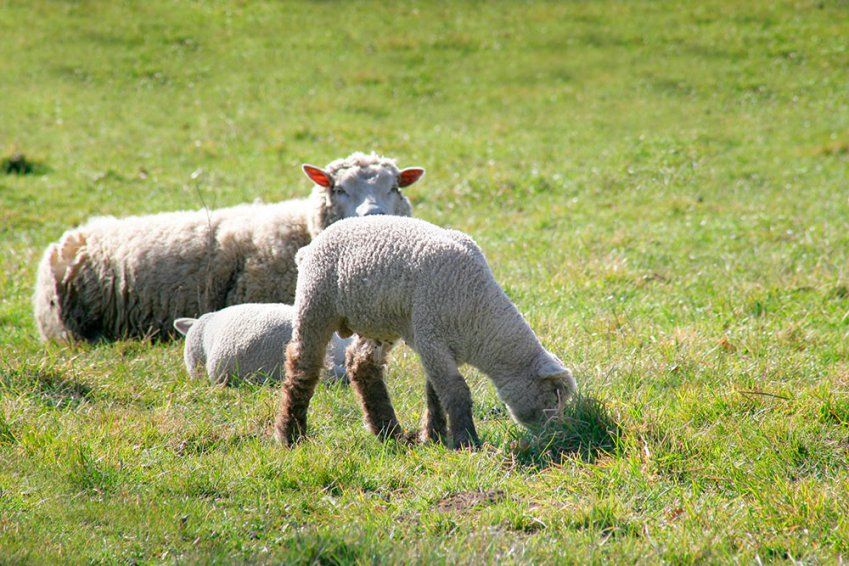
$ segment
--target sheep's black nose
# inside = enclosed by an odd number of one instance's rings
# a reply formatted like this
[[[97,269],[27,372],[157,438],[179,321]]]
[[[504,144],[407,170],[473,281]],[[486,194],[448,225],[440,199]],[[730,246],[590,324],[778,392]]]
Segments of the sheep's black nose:
[[[379,209],[372,209],[368,211],[362,216],[382,215],[386,214],[383,210]]]

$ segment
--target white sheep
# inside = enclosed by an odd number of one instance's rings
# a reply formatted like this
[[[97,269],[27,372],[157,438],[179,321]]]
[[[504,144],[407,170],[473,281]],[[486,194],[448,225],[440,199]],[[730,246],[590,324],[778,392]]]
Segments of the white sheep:
[[[226,384],[230,378],[249,379],[257,376],[276,380],[280,379],[284,365],[285,345],[289,342],[292,332],[293,306],[284,304],[246,303],[225,308],[219,311],[205,314],[198,318],[177,318],[174,323],[175,330],[187,337],[184,348],[184,360],[189,375],[199,379],[205,372],[212,384]],[[326,366],[332,378],[336,380],[344,379],[345,349],[352,340],[334,335],[329,346]]]
[[[298,253],[299,275],[296,292],[293,337],[287,348],[286,380],[282,386],[281,404],[276,423],[276,436],[289,445],[305,433],[307,408],[321,368],[324,349],[334,330],[342,336],[359,335],[347,350],[347,374],[361,401],[367,426],[378,436],[403,437],[384,384],[382,370],[389,350],[400,337],[420,356],[427,378],[427,405],[422,440],[445,438],[445,416],[446,412],[455,448],[479,444],[473,421],[471,393],[457,367],[467,362],[489,376],[515,421],[533,427],[558,414],[567,398],[578,390],[572,375],[556,357],[543,348],[531,328],[495,280],[480,248],[468,235],[411,218],[381,217],[346,219],[331,226]]]
[[[425,171],[419,167],[399,170],[393,160],[373,154],[355,153],[347,158],[334,161],[324,170],[305,164],[302,169],[315,184],[311,198],[286,201],[274,204],[247,204],[224,209],[175,212],[122,218],[99,217],[65,233],[59,241],[48,246],[39,265],[34,298],[34,315],[43,340],[92,340],[147,336],[173,338],[173,320],[179,315],[195,317],[227,306],[247,302],[293,302],[297,273],[294,254],[331,223],[346,217],[385,214],[410,216],[412,206],[400,190],[417,181]]]

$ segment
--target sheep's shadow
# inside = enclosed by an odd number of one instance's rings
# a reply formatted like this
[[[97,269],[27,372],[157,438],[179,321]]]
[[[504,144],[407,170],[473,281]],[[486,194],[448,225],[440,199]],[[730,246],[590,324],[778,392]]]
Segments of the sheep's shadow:
[[[50,368],[37,368],[23,367],[13,368],[0,368],[0,395],[5,390],[26,394],[38,400],[44,404],[55,408],[74,407],[93,398],[93,390],[89,385],[67,376],[57,370]]]
[[[213,385],[236,388],[245,387],[250,387],[259,388],[266,387],[273,388],[282,386],[285,380],[285,375],[272,375],[265,372],[259,372],[243,376],[234,375],[230,376],[222,383],[213,383]],[[349,387],[350,383],[346,375],[340,375],[327,372],[321,376],[319,383],[323,388],[344,388]]]
[[[16,175],[20,176],[29,175],[43,175],[52,171],[49,167],[43,163],[27,157],[21,153],[15,153],[4,158],[0,159],[0,173],[8,175]]]
[[[586,462],[595,462],[600,455],[616,453],[620,450],[622,428],[601,400],[587,396],[579,396],[566,406],[561,420],[553,421],[538,431],[517,438],[513,443],[512,455],[516,463],[522,466],[540,469],[559,463],[565,458],[575,456]]]

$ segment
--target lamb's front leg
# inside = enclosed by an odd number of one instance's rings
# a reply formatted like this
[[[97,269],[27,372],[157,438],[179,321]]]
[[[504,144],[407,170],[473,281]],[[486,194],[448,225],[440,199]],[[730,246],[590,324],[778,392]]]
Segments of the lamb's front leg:
[[[447,438],[447,423],[445,411],[433,386],[429,379],[426,382],[426,396],[427,404],[425,412],[422,419],[422,427],[419,437],[420,441],[425,442],[430,441],[444,443]]]
[[[293,339],[286,348],[286,378],[282,386],[279,410],[275,425],[275,437],[282,443],[291,446],[306,434],[308,407],[324,366],[323,348],[307,348],[303,341]]]
[[[404,437],[404,433],[397,419],[383,379],[386,360],[392,347],[392,343],[379,343],[358,336],[346,351],[346,369],[352,386],[360,400],[366,424],[370,431],[382,438],[395,438],[401,441]]]
[[[454,449],[474,447],[481,445],[473,422],[471,393],[448,349],[435,344],[431,344],[419,352],[428,377],[428,383],[435,394],[435,399],[448,415],[450,429]],[[433,419],[430,415],[432,411],[431,406],[430,391],[428,391],[428,419]],[[423,340],[419,342],[428,342]]]
[[[442,401],[449,418],[449,423],[454,449],[478,447],[481,443],[475,428],[472,413],[472,402],[471,393],[464,379],[458,372],[448,377],[443,388],[451,392],[447,394],[448,400]]]

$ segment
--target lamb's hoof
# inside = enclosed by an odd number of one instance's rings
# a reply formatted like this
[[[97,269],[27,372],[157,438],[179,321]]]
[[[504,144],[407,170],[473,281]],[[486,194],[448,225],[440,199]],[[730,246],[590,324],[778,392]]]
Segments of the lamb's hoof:
[[[277,443],[284,447],[291,447],[290,442],[287,437],[287,433],[279,429],[275,428],[274,433],[274,437]]]
[[[455,436],[453,444],[454,450],[475,451],[481,447],[481,442],[477,436],[470,436],[464,435],[462,436]]]
[[[279,444],[285,447],[290,448],[297,444],[304,436],[300,431],[301,429],[296,426],[290,426],[278,424],[274,429],[274,437]]]
[[[414,446],[419,443],[417,443],[417,434],[414,432],[402,432],[402,433],[398,435],[393,436],[394,440],[399,444],[403,446]]]
[[[375,434],[383,441],[392,439],[402,443],[408,443],[409,434],[405,432],[399,424],[395,424],[388,427],[382,428]]]
[[[425,428],[417,433],[418,441],[423,444],[429,443],[442,444],[446,444],[445,440],[447,436],[447,432],[442,432],[432,429]]]

